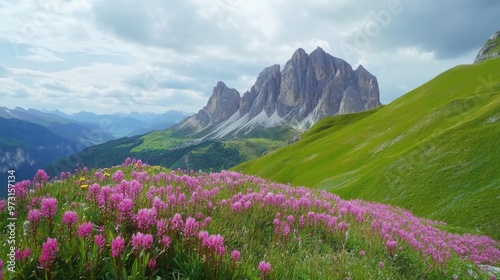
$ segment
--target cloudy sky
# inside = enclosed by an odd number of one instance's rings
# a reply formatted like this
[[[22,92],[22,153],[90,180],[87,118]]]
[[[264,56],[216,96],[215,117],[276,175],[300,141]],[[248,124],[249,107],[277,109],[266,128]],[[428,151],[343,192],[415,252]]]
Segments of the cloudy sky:
[[[491,34],[500,28],[500,1],[496,0],[309,0],[189,0],[185,1],[163,0],[132,1],[128,0],[1,0],[0,8],[0,105],[8,108],[21,107],[51,110],[56,109],[71,113],[83,110],[104,113],[140,111],[163,112],[174,109],[195,113],[205,105],[217,81],[221,80],[242,93],[249,89],[262,69],[276,63],[283,66],[297,48],[302,47],[308,54],[319,46],[334,56],[342,58],[355,67],[361,64],[378,78],[382,103],[388,103],[447,69],[459,64],[469,64]]]

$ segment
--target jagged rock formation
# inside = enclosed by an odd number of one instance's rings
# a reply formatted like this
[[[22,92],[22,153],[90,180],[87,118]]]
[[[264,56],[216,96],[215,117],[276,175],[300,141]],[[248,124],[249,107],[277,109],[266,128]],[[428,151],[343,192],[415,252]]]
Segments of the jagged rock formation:
[[[378,84],[376,78],[360,65],[355,71],[345,60],[331,56],[319,47],[309,55],[302,49],[297,50],[281,71],[279,65],[273,65],[264,69],[259,75],[251,89],[243,94],[241,98],[237,90],[228,88],[222,81],[217,84],[207,105],[195,115],[185,120],[172,129],[176,131],[206,139],[214,139],[227,138],[237,135],[247,134],[254,129],[281,126],[288,126],[298,130],[303,130],[310,127],[323,117],[333,115],[358,112],[380,106]]]
[[[488,59],[495,58],[500,56],[500,31],[496,31],[489,39],[483,47],[478,53],[475,58],[474,63],[478,63]]]

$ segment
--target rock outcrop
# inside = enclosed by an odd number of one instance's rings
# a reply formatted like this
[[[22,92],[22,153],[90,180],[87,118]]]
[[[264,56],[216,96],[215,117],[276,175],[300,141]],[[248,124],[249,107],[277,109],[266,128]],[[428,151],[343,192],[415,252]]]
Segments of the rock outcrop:
[[[496,31],[489,39],[483,47],[478,53],[475,58],[474,63],[478,63],[488,59],[495,58],[500,56],[500,31]]]
[[[331,56],[319,47],[309,55],[302,49],[298,49],[281,71],[279,65],[273,65],[264,69],[259,75],[251,89],[243,94],[241,98],[237,90],[227,88],[225,84],[221,82],[217,84],[207,105],[195,115],[185,120],[175,127],[173,131],[182,131],[206,139],[230,138],[236,135],[246,134],[256,128],[266,128],[286,125],[297,130],[303,130],[310,127],[323,117],[340,114],[352,113],[370,109],[380,106],[378,85],[376,77],[371,74],[361,65],[355,70],[344,60]]]

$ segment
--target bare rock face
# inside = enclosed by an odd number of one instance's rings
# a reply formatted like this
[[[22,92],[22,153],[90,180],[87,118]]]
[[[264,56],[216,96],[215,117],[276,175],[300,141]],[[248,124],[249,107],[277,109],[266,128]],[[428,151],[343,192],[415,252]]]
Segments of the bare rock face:
[[[234,89],[230,89],[220,80],[217,85],[213,90],[213,94],[210,98],[207,105],[203,110],[205,110],[211,118],[211,124],[217,124],[227,120],[235,113],[239,110],[240,106],[241,97],[238,91]]]
[[[280,85],[281,77],[280,66],[277,64],[264,69],[259,75],[253,87],[244,94],[242,100],[239,112],[240,117],[249,114],[249,118],[252,118],[258,115],[264,110],[267,116],[271,116],[275,110],[276,106],[276,101],[280,91]]]
[[[478,63],[488,59],[497,58],[495,57],[500,57],[500,31],[496,31],[489,39],[483,47],[478,53],[475,58],[474,63]]]
[[[329,55],[319,47],[308,56],[303,49],[298,49],[284,67],[282,74],[280,93],[278,100],[278,114],[286,120],[302,122],[308,118],[308,127],[324,117],[338,114],[358,112],[380,106],[378,84],[376,78],[361,66],[354,71],[348,63],[341,59]]]
[[[213,93],[206,106],[195,115],[187,119],[173,129],[187,129],[194,134],[203,132],[204,137],[209,139],[226,138],[250,131],[256,127],[271,127],[284,125],[292,127],[298,130],[303,130],[310,127],[323,117],[340,114],[360,112],[380,106],[378,85],[376,77],[371,74],[361,65],[355,70],[344,60],[331,56],[319,47],[309,55],[304,50],[299,48],[285,65],[281,72],[279,65],[273,65],[264,69],[259,75],[254,85],[241,97],[235,89],[230,89],[220,81],[214,89]]]
[[[213,91],[213,93],[208,102],[207,105],[196,114],[184,120],[174,127],[174,130],[178,131],[186,128],[190,132],[197,132],[205,128],[210,125],[215,125],[228,120],[232,115],[238,111],[240,107],[241,99],[239,92],[237,90],[228,88],[222,81],[219,81]]]

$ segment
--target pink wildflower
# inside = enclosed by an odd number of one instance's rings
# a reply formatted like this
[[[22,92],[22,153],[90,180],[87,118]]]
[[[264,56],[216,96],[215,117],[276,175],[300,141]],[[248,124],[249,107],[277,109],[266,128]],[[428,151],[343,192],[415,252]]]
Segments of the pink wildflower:
[[[77,223],[78,219],[78,216],[76,212],[70,211],[68,211],[63,214],[62,222],[70,227]]]
[[[107,243],[105,237],[101,234],[99,234],[94,237],[94,243],[98,248],[99,252],[101,252],[105,247]]]
[[[157,215],[156,209],[150,209],[144,208],[146,209],[140,209],[135,217],[136,223],[137,223],[137,227],[142,230],[146,230],[150,227],[156,223]]]
[[[119,236],[117,237],[111,241],[111,246],[112,256],[115,257],[119,256],[124,250],[125,248],[125,240],[121,237]]]
[[[239,201],[235,202],[235,203],[231,205],[233,211],[237,212],[241,212],[243,206],[241,202]]]
[[[364,252],[363,250],[359,252],[360,256],[363,257],[366,255],[365,250]]]
[[[386,245],[387,249],[391,252],[396,248],[397,244],[397,242],[396,241],[388,240],[386,243]]]
[[[162,235],[166,233],[168,229],[168,221],[164,219],[161,219],[156,222],[157,231],[157,235],[161,236]]]
[[[78,227],[78,237],[80,237],[86,239],[90,236],[93,230],[93,226],[92,222],[86,222],[82,224]]]
[[[116,171],[112,176],[112,180],[116,183],[120,183],[124,177],[124,175],[122,171],[120,170]]]
[[[286,236],[290,234],[291,230],[289,226],[287,225],[286,224],[283,228],[283,236]]]
[[[39,222],[41,216],[41,212],[37,209],[33,209],[28,212],[28,221],[32,223],[36,223]]]
[[[258,265],[258,268],[261,272],[263,276],[270,274],[271,268],[271,267],[270,263],[264,261],[260,261]]]
[[[15,193],[17,198],[22,198],[26,197],[27,194],[31,183],[29,180],[25,180],[15,184],[14,189],[15,187]]]
[[[163,245],[165,249],[168,249],[170,247],[171,241],[170,237],[168,236],[163,236],[161,240],[161,244]]]
[[[4,211],[6,207],[6,201],[4,200],[0,200],[0,213]]]
[[[199,226],[199,224],[194,218],[190,217],[186,220],[184,232],[184,234],[185,237],[191,237],[196,235],[196,232]]]
[[[384,263],[383,262],[379,262],[378,266],[379,266],[380,269],[383,269],[384,267]]]
[[[131,216],[134,204],[132,200],[128,198],[125,198],[119,203],[118,208],[119,211],[122,216],[122,218],[125,218]]]
[[[42,251],[40,256],[39,259],[39,264],[43,267],[48,267],[54,261],[56,257],[56,253],[58,249],[58,244],[56,239],[48,238],[47,237],[47,241],[43,243],[42,247]]]
[[[179,230],[183,228],[184,226],[184,222],[181,215],[177,213],[176,213],[172,219],[171,220],[172,229],[175,230]]]
[[[240,252],[237,250],[233,250],[231,253],[231,257],[235,263],[236,262],[239,260],[240,256]]]
[[[200,231],[198,234],[198,238],[203,242],[209,235],[207,231]]]
[[[47,183],[49,179],[49,177],[45,171],[40,169],[39,169],[34,177],[33,182],[33,183],[35,186],[35,188],[41,188],[43,183]]]
[[[30,256],[31,252],[31,249],[29,248],[25,249],[24,251],[19,248],[18,248],[15,253],[15,260],[18,261],[22,261],[26,259]]]
[[[143,250],[151,248],[154,242],[153,237],[151,234],[144,234],[140,232],[133,234],[131,243],[135,250]]]
[[[153,258],[149,260],[147,265],[149,269],[154,270],[156,268],[157,262],[155,258]]]
[[[45,198],[41,200],[41,211],[42,215],[48,218],[52,218],[57,212],[58,207],[57,206],[57,200],[54,198]]]
[[[223,256],[225,254],[226,250],[224,244],[224,236],[223,238],[220,234],[207,236],[205,235],[209,233],[204,232],[200,232],[198,237],[202,240],[202,244],[206,247],[211,249],[215,251],[219,256]]]

